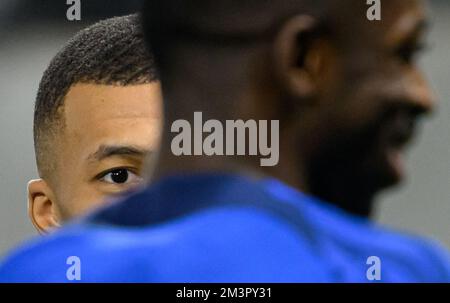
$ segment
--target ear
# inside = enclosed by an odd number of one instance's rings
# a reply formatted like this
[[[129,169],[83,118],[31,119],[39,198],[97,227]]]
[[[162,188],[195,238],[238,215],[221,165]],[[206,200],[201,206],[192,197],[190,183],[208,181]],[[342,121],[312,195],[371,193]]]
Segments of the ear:
[[[43,234],[47,234],[53,229],[60,227],[56,206],[54,202],[54,196],[53,192],[47,183],[47,182],[41,179],[30,180],[27,187],[28,191],[28,214],[33,224],[39,233]]]
[[[283,24],[274,41],[274,53],[275,72],[280,83],[291,97],[298,98],[309,98],[314,97],[317,93],[318,83],[327,53],[322,51],[322,45],[318,25],[315,19],[309,16],[303,15],[298,15],[293,17]]]

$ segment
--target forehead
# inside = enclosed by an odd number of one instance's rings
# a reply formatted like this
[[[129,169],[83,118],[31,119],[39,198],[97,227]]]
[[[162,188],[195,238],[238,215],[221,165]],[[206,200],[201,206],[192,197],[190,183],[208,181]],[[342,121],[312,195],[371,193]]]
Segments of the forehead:
[[[162,100],[159,82],[154,82],[147,84],[121,86],[86,84],[75,84],[66,95],[64,109],[64,130],[63,147],[73,151],[77,149],[79,153],[90,152],[101,144],[121,144],[119,143],[138,145],[151,144],[154,132],[158,131],[162,110]]]
[[[160,117],[160,110],[161,96],[159,82],[151,82],[153,83],[125,86],[89,84],[76,84],[70,88],[65,98],[64,110],[66,125],[72,125],[72,122],[89,122],[112,119],[122,119],[148,117]]]
[[[335,10],[340,12],[336,17],[336,28],[338,28],[340,38],[344,44],[353,45],[363,43],[369,46],[376,44],[390,44],[395,43],[404,36],[409,34],[426,21],[426,1],[418,0],[398,0],[380,1],[381,5],[381,21],[369,21],[367,17],[367,12],[371,6],[364,1],[355,1],[351,0],[347,6],[339,8]]]

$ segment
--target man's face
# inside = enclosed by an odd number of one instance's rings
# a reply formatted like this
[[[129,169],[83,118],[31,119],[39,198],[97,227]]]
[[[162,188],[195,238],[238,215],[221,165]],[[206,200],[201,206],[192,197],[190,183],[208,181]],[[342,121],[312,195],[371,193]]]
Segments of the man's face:
[[[53,206],[57,208],[52,212],[60,217],[61,221],[67,220],[79,215],[111,199],[111,197],[137,186],[142,182],[141,173],[143,167],[144,157],[154,152],[158,149],[162,119],[162,100],[159,81],[148,84],[124,86],[86,84],[75,84],[67,93],[63,109],[64,121],[64,126],[54,145],[56,157],[55,181],[50,186],[53,193]]]
[[[312,193],[324,199],[338,204],[352,212],[367,215],[373,196],[381,189],[398,183],[404,177],[404,148],[413,134],[417,118],[432,109],[433,102],[430,90],[415,61],[416,52],[422,45],[425,20],[424,11],[419,0],[395,0],[382,3],[382,21],[367,21],[365,11],[367,7],[361,6],[357,13],[352,10],[352,15],[342,19],[338,25],[337,38],[334,42],[334,61],[325,79],[316,114],[317,132],[320,136],[311,152],[310,158],[306,161],[309,185]]]

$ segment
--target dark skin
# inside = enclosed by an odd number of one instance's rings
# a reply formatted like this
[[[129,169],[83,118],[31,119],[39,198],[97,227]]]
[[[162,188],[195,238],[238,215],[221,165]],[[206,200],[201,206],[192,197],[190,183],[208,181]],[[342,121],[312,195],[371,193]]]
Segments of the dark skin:
[[[246,55],[245,64],[227,64],[228,68],[244,70],[245,80],[232,92],[225,92],[216,86],[217,96],[209,93],[209,103],[213,100],[224,103],[236,101],[235,111],[227,117],[248,119],[280,119],[280,162],[276,167],[262,168],[254,158],[214,157],[174,157],[170,151],[170,135],[165,131],[165,143],[162,148],[160,164],[157,171],[158,175],[185,170],[247,170],[260,175],[270,175],[354,214],[365,216],[371,215],[373,200],[379,191],[399,183],[404,177],[403,159],[405,148],[413,136],[418,119],[432,110],[434,102],[433,96],[427,83],[415,62],[416,55],[421,49],[426,22],[423,4],[421,0],[391,0],[382,4],[382,22],[369,22],[366,17],[367,6],[364,1],[350,1],[348,6],[338,6],[327,21],[306,14],[293,16],[278,28],[273,39],[256,47]],[[166,99],[179,98],[197,100],[202,96],[192,92],[196,83],[185,83],[164,79]],[[181,116],[188,119],[193,113],[168,112],[166,117],[168,125]],[[199,110],[222,116],[209,108],[201,108],[201,103],[194,103]],[[332,31],[317,31],[326,22]],[[202,82],[215,76],[205,72]],[[214,73],[213,63],[209,62],[210,70]],[[211,53],[203,53],[202,59]]]
[[[383,2],[382,23],[367,22],[361,11],[352,18],[356,24],[351,27],[341,26],[342,32],[335,43],[330,43],[327,67],[332,71],[325,77],[320,90],[316,90],[316,104],[302,112],[298,138],[300,154],[299,166],[304,168],[302,179],[305,183],[298,186],[316,196],[358,215],[367,216],[371,214],[374,197],[381,190],[399,183],[405,177],[404,164],[405,148],[414,134],[417,120],[422,115],[431,111],[433,107],[433,96],[415,61],[415,56],[423,44],[423,35],[426,22],[421,0]],[[294,179],[287,182],[295,183]]]

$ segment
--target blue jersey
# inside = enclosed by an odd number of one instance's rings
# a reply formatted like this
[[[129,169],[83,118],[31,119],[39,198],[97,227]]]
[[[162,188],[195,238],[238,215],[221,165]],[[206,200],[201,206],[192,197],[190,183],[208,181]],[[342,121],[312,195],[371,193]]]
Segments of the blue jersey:
[[[199,174],[195,175],[169,177],[119,203],[109,206],[78,222],[69,225],[54,234],[27,243],[8,257],[0,268],[0,282],[70,282],[74,279],[83,282],[367,282],[371,281],[392,282],[450,282],[450,263],[448,254],[435,243],[410,235],[397,233],[378,226],[367,219],[353,216],[314,198],[303,194],[275,180],[255,180],[231,174]],[[71,274],[76,264],[76,278]]]

